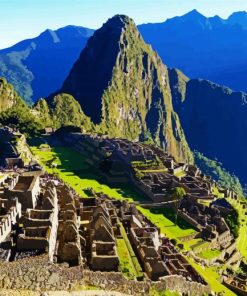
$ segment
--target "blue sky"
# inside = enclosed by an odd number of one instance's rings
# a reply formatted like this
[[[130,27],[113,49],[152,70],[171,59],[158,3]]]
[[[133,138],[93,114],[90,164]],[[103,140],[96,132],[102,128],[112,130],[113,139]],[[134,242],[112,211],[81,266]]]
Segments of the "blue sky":
[[[181,15],[195,8],[205,15],[212,16],[217,14],[225,18],[229,16],[232,12],[242,10],[247,10],[247,0],[153,0],[149,1],[145,0],[0,0],[1,15],[0,20],[1,35],[0,42],[0,49],[12,45],[21,40],[33,37],[48,28],[55,29],[68,25],[79,25],[94,28],[98,28],[110,17],[118,13],[126,14],[134,19],[137,24],[148,22],[161,22],[169,18],[177,15]]]

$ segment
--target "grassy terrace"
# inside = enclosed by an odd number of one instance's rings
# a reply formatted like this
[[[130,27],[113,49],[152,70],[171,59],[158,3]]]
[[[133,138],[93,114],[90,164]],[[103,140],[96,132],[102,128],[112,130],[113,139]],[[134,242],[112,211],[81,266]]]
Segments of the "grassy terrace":
[[[222,284],[220,282],[219,276],[217,272],[212,268],[207,268],[203,267],[196,263],[192,260],[187,258],[189,262],[192,266],[209,284],[210,285],[212,290],[218,294],[218,293],[222,293],[222,295],[228,296],[232,296],[236,295],[235,293],[230,290]]]
[[[218,250],[214,249],[209,249],[201,251],[198,255],[199,256],[204,259],[208,259],[209,260],[214,258],[220,255],[222,253]]]
[[[127,277],[131,279],[138,278],[142,278],[143,274],[142,269],[134,252],[127,236],[127,234],[123,226],[121,224],[121,230],[122,238],[117,239],[117,251],[119,256],[120,262],[120,266],[121,270]]]
[[[196,232],[188,223],[179,217],[178,217],[176,225],[175,222],[175,212],[172,210],[167,208],[157,209],[145,209],[139,206],[138,205],[138,210],[143,213],[143,215],[147,217],[150,221],[159,227],[162,234],[166,235],[169,239],[174,239],[179,242],[181,243],[180,238],[186,236],[193,234],[197,233]],[[189,249],[188,245],[187,243],[183,245]],[[195,241],[197,240],[192,240]]]
[[[42,151],[37,147],[31,147],[32,153],[37,157],[39,161],[44,167],[48,173],[56,174],[60,178],[65,182],[71,186],[79,195],[83,197],[88,197],[84,191],[84,190],[90,187],[94,189],[97,192],[101,192],[115,199],[121,200],[125,199],[131,202],[138,200],[142,200],[144,198],[126,186],[123,188],[115,188],[109,187],[103,178],[99,176],[96,169],[89,166],[81,154],[69,148],[65,147],[56,147],[49,151]]]
[[[239,233],[239,235],[237,241],[237,246],[240,252],[245,259],[247,259],[247,217],[246,212],[247,214],[247,209],[244,209],[242,205],[237,201],[233,200],[229,200],[236,210],[238,211],[240,224]],[[247,201],[243,199],[243,200],[247,205]]]

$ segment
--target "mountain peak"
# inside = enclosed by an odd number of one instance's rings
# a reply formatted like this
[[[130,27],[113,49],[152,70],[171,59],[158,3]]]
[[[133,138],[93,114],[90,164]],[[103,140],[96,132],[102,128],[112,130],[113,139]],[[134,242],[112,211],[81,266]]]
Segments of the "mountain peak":
[[[233,25],[240,25],[242,28],[247,29],[247,12],[245,11],[238,11],[240,12],[235,12],[229,16],[228,21],[227,19],[228,23],[229,23]]]
[[[134,21],[132,19],[125,15],[118,15],[120,14],[113,16],[112,18],[108,19],[106,23],[104,23],[103,27],[100,29],[111,28],[113,30],[118,31],[129,25],[134,24]]]
[[[191,11],[182,16],[182,17],[186,18],[184,17],[195,20],[196,19],[207,19],[207,17],[206,17],[197,10],[195,9]]]
[[[78,100],[84,112],[97,126],[97,130],[102,133],[106,133],[112,137],[122,137],[134,140],[151,138],[157,145],[166,148],[178,161],[190,161],[192,157],[177,115],[173,110],[171,92],[168,82],[168,72],[158,56],[143,40],[132,19],[123,15],[116,15],[105,23],[89,40],[87,45],[83,50],[79,58],[72,68],[62,87],[57,93],[68,93]]]
[[[60,42],[59,38],[56,33],[56,32],[50,29],[47,29],[39,35],[38,38],[40,38],[41,42],[53,41],[51,42],[56,43]]]
[[[230,15],[229,18],[235,17],[236,18],[240,18],[245,17],[246,19],[247,15],[247,12],[245,11],[237,11],[239,12],[235,12]]]

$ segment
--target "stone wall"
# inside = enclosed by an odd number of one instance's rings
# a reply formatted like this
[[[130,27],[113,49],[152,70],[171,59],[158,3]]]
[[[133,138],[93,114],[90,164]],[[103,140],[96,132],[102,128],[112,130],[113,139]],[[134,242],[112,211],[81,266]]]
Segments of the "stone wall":
[[[166,290],[172,291],[176,291],[188,295],[200,296],[206,293],[209,294],[211,290],[209,286],[206,286],[199,283],[187,281],[184,277],[175,275],[163,277],[157,282],[152,282],[149,280],[143,281],[141,282],[132,280],[128,280],[120,273],[110,273],[100,272],[84,271],[84,278],[85,284],[96,286],[105,289],[109,290],[118,291],[128,295],[140,296],[149,295],[151,288],[155,289],[158,293]]]
[[[94,286],[111,291],[118,291],[128,295],[141,296],[145,295],[149,295],[150,287],[151,286],[150,281],[142,281],[142,282],[131,280],[126,279],[121,273],[117,272],[94,272],[89,270],[85,270],[84,273],[84,280],[85,284]]]
[[[173,291],[177,291],[183,294],[188,295],[200,296],[201,295],[210,293],[210,289],[209,286],[206,286],[199,283],[187,281],[184,277],[176,275],[171,275],[173,276],[168,276],[161,278],[159,282],[153,283],[153,287],[154,287],[156,291],[160,292],[166,290]]]
[[[39,256],[31,258],[24,259],[14,262],[6,262],[0,263],[0,291],[3,289],[24,290],[37,291],[69,291],[79,286],[84,285],[95,286],[107,291],[116,291],[127,295],[140,296],[149,295],[151,287],[160,292],[166,290],[178,291],[179,292],[199,296],[210,292],[210,287],[198,283],[186,281],[186,279],[181,276],[168,276],[163,278],[158,282],[152,282],[149,280],[142,281],[128,280],[120,272],[95,272],[88,270],[83,270],[83,268],[79,266],[70,268],[65,264],[54,264],[49,262],[47,256]]]
[[[0,263],[0,289],[23,289],[36,291],[57,290],[69,290],[78,285],[79,284],[83,284],[83,271],[80,266],[69,268],[64,265],[55,264],[49,263],[48,256],[37,256],[39,257],[28,258],[13,262],[6,262]]]
[[[178,214],[179,216],[183,218],[183,219],[189,223],[199,231],[201,231],[201,227],[202,228],[200,224],[196,223],[198,222],[196,221],[185,213],[180,210],[179,209]]]

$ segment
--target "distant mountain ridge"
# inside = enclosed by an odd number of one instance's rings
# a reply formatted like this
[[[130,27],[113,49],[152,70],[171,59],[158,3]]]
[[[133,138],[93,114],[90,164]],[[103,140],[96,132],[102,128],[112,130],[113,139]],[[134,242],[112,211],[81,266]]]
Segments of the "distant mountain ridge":
[[[162,23],[144,24],[138,27],[145,41],[152,45],[153,49],[157,51],[164,63],[170,67],[178,68],[190,77],[208,79],[222,85],[226,85],[235,90],[247,91],[246,75],[247,71],[247,12],[235,12],[227,19],[223,19],[217,16],[207,18],[197,11],[193,10],[185,15],[169,19]],[[67,26],[54,31],[48,29],[35,38],[22,41],[9,48],[0,50],[0,76],[6,77],[25,101],[30,103],[35,102],[41,97],[45,97],[60,87],[86,44],[89,37],[93,34],[94,30],[76,26]]]
[[[158,53],[166,64],[170,67],[178,68],[191,78],[200,78],[210,80],[222,85],[226,85],[235,90],[247,91],[246,75],[247,73],[247,12],[238,12],[234,13],[227,19],[223,19],[218,16],[210,17],[206,17],[197,11],[194,10],[180,17],[174,17],[162,23],[145,24],[138,27],[145,41],[150,44]]]
[[[16,90],[23,98],[26,102],[31,103],[37,101],[40,97],[45,97],[53,91],[60,87],[64,79],[68,74],[74,62],[78,57],[82,48],[84,47],[89,37],[93,34],[94,30],[82,27],[72,26],[67,26],[56,31],[50,30],[46,30],[37,37],[32,39],[24,40],[9,48],[0,50],[0,76],[3,76],[7,78],[9,82],[13,84]]]

